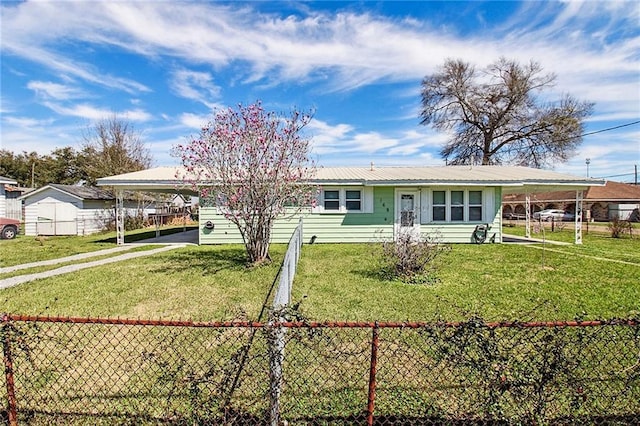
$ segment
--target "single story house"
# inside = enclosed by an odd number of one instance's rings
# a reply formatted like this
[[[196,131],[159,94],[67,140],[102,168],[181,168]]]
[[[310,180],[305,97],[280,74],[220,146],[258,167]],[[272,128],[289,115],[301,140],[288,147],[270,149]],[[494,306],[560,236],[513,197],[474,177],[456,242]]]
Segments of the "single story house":
[[[104,230],[111,223],[115,222],[115,196],[113,192],[94,187],[56,184],[50,184],[25,194],[19,198],[24,202],[25,220],[25,235],[87,235]],[[144,208],[135,200],[128,200],[125,208],[128,214],[135,215],[139,209]],[[145,214],[149,213],[147,208]]]
[[[532,194],[554,190],[572,190],[581,201],[582,192],[593,185],[605,185],[603,180],[585,178],[544,170],[521,167],[489,166],[399,167],[372,167],[319,167],[309,183],[319,187],[316,207],[307,206],[293,217],[283,217],[276,222],[271,236],[272,242],[286,243],[299,220],[303,217],[305,241],[312,238],[318,243],[370,242],[380,238],[391,238],[405,230],[423,233],[437,233],[440,241],[455,243],[475,243],[474,233],[478,227],[490,225],[489,235],[494,242],[502,242],[502,198],[505,194],[518,193]],[[134,190],[178,192],[191,190],[178,176],[185,176],[185,171],[175,167],[163,167],[98,179],[98,185],[114,187],[117,191]],[[242,243],[241,237],[235,226],[226,219],[218,207],[202,205],[199,214],[199,244]],[[577,235],[576,242],[581,242]]]
[[[598,221],[609,221],[616,217],[622,220],[640,221],[640,186],[612,181],[607,181],[604,186],[590,186],[584,191],[583,206],[583,220]],[[576,206],[575,194],[570,191],[555,191],[536,194],[531,197],[532,211],[539,211],[545,209],[559,209],[574,213]],[[525,194],[506,194],[503,198],[503,216],[523,217],[525,212]]]
[[[0,217],[6,217],[14,219],[20,220],[20,209],[18,209],[18,218],[13,210],[16,210],[11,198],[8,197],[9,190],[8,190],[11,185],[17,185],[17,181],[0,175]]]

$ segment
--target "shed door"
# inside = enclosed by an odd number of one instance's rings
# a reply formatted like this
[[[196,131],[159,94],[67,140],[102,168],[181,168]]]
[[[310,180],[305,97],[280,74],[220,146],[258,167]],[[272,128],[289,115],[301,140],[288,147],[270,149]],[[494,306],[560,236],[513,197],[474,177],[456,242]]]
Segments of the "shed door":
[[[37,231],[38,235],[77,235],[77,208],[74,203],[52,202],[40,202],[38,205],[38,210]]]

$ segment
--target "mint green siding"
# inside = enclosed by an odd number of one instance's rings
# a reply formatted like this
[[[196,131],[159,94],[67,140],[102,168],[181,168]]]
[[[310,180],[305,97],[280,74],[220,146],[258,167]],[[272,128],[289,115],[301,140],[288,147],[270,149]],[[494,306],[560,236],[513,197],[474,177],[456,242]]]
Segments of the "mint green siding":
[[[394,233],[396,187],[373,187],[373,213],[314,213],[307,209],[295,215],[277,220],[272,231],[271,239],[272,243],[287,243],[301,216],[303,219],[303,236],[306,243],[315,235],[317,243],[349,243],[377,241],[381,238],[392,238]],[[242,239],[235,225],[226,220],[216,209],[203,207],[200,211],[200,244],[242,243]],[[424,223],[420,224],[420,232],[424,234],[435,232],[440,234],[441,241],[455,243],[471,243],[473,231],[478,223]],[[501,202],[502,192],[500,187],[494,187],[492,198],[484,202],[484,217],[492,227],[488,234],[489,238],[496,233],[496,242],[501,242]],[[206,221],[210,221],[215,225],[212,231],[205,229]]]
[[[423,235],[428,234],[437,233],[443,242],[452,243],[474,243],[472,235],[478,223],[428,223],[421,225],[420,230]],[[484,203],[484,208],[491,208],[491,211],[486,212],[485,217],[486,221],[483,223],[488,223],[492,226],[487,235],[487,242],[495,233],[495,242],[498,243],[502,242],[502,227],[501,210],[502,192],[501,187],[494,187],[493,200],[493,206],[489,203]]]
[[[390,239],[393,235],[394,211],[394,189],[389,187],[375,187],[373,193],[373,213],[312,213],[304,216],[304,236],[306,241],[315,235],[317,243],[366,242],[373,241],[382,237]]]
[[[313,213],[308,209],[292,217],[283,218],[277,220],[272,230],[271,241],[275,243],[287,243],[300,218],[303,217],[303,234],[305,242],[309,241],[312,236],[316,235],[316,243],[366,242],[374,240],[378,234],[391,238],[393,234],[394,208],[394,188],[382,187],[374,189],[374,204],[373,213]],[[213,208],[200,208],[200,244],[242,243],[242,238],[235,225],[227,220]],[[214,228],[211,232],[203,227],[208,220],[214,224]]]

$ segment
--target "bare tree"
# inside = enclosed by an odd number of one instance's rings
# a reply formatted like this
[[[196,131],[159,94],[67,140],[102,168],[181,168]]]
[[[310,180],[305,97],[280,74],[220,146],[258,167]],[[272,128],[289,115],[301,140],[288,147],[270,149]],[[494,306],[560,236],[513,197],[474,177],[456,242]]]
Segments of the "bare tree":
[[[314,170],[309,158],[310,146],[309,140],[301,136],[300,131],[309,123],[311,116],[294,110],[289,117],[265,111],[260,102],[247,106],[239,106],[237,110],[230,108],[218,112],[210,123],[203,128],[199,138],[175,147],[174,154],[180,157],[183,165],[195,178],[189,181],[203,197],[212,199],[227,219],[236,225],[243,239],[250,263],[254,264],[269,261],[269,246],[272,227],[276,219],[287,213],[287,209],[310,205],[314,193],[307,183]]]
[[[152,157],[150,151],[144,144],[139,133],[133,127],[130,123],[114,115],[97,122],[84,133],[83,137],[84,141],[80,156],[81,160],[81,166],[88,185],[95,185],[97,178],[148,169],[152,164]]]
[[[422,97],[421,124],[430,125],[436,129],[453,133],[452,137],[440,152],[442,157],[447,159],[449,164],[513,164],[541,167],[550,163],[568,160],[582,141],[583,120],[591,114],[593,104],[579,101],[567,94],[555,102],[544,102],[535,97],[538,93],[553,86],[556,78],[554,74],[543,74],[541,65],[532,61],[525,66],[511,60],[501,58],[479,72],[467,62],[450,59],[437,72],[424,78],[422,82]]]

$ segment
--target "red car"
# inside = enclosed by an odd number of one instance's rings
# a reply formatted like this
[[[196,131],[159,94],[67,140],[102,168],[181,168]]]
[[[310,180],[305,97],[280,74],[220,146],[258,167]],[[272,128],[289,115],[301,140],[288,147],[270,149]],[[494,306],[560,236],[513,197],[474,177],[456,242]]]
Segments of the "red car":
[[[0,238],[5,239],[10,239],[15,238],[18,233],[19,233],[20,221],[14,219],[4,218],[0,218]]]

